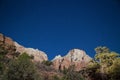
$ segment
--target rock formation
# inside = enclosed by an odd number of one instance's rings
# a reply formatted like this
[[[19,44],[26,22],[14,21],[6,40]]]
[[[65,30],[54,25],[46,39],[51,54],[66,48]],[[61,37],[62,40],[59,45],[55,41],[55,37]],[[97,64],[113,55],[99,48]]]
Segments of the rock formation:
[[[32,60],[39,62],[41,62],[45,60],[48,60],[47,56],[44,52],[37,49],[30,48],[26,48],[20,45],[16,42],[14,42],[11,38],[7,37],[2,34],[0,34],[0,45],[3,45],[4,43],[4,48],[5,46],[6,50],[8,50],[7,56],[10,57],[14,56],[12,54],[16,52],[14,51],[22,53],[25,52],[29,55],[34,57],[34,59]]]
[[[62,57],[59,55],[55,57],[52,61],[53,63],[52,67],[57,70],[63,70],[64,68],[68,68],[73,65],[75,66],[75,70],[78,71],[85,67],[86,67],[87,63],[92,59],[85,53],[85,51],[77,49],[72,49],[74,50],[70,50],[66,56]],[[37,49],[30,48],[26,48],[14,41],[10,38],[5,36],[2,34],[0,34],[0,45],[3,45],[4,44],[5,49],[8,50],[7,56],[10,57],[12,57],[16,51],[17,52],[23,53],[25,52],[29,55],[34,57],[33,61],[37,62],[41,62],[45,60],[48,60],[48,58],[46,54],[44,52]]]
[[[0,40],[1,44],[3,44],[14,45],[14,42],[11,38],[7,37],[0,33]]]
[[[73,65],[75,66],[75,70],[78,71],[86,66],[87,64],[91,59],[85,52],[85,51],[77,49],[72,49],[74,50],[70,50],[66,56],[62,57],[60,55],[54,58],[53,61],[53,67],[57,70],[63,70],[64,68],[68,68]]]
[[[0,34],[0,50],[1,48],[0,53],[2,53],[6,54],[6,57],[11,58],[13,58],[13,56],[15,53],[16,49],[14,45],[14,41],[10,38],[5,36],[2,34]],[[3,51],[5,52],[2,52]]]
[[[20,45],[16,42],[14,42],[14,43],[16,47],[16,51],[23,53],[25,52],[29,55],[34,57],[34,61],[39,62],[41,62],[45,60],[45,61],[48,60],[47,56],[44,52],[37,49],[30,48],[26,48]]]

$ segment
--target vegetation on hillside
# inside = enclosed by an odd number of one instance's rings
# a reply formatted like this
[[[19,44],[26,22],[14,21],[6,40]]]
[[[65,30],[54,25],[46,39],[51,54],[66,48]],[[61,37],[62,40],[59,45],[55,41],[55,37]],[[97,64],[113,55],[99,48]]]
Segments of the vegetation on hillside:
[[[84,72],[84,76],[87,78],[90,78],[92,80],[119,80],[120,74],[120,58],[118,53],[110,51],[109,48],[105,47],[97,47],[96,49],[95,47],[96,54],[94,58],[89,64],[83,71]]]
[[[33,63],[33,62],[30,61],[30,57],[25,53],[24,53],[21,55],[16,59],[9,60],[11,61],[8,63],[8,67],[5,72],[3,78],[3,80],[39,80],[40,79],[38,74],[37,73],[37,72]]]
[[[64,70],[58,71],[52,68],[52,62],[50,61],[44,61],[41,63],[37,62],[33,62],[33,60],[31,60],[35,57],[28,56],[26,53],[22,53],[21,56],[19,52],[16,52],[16,50],[15,46],[4,44],[0,44],[0,80],[119,80],[120,74],[120,58],[118,53],[112,51],[111,52],[109,48],[105,47],[99,47],[95,48],[96,53],[94,59],[89,62],[88,66],[79,71],[75,71],[75,66],[73,65],[71,65],[68,69],[64,68]]]

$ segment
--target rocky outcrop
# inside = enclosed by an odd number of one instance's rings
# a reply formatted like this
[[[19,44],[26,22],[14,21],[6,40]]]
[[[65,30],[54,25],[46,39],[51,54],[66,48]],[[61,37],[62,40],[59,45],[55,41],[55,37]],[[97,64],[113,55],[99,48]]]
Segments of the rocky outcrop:
[[[2,34],[0,34],[0,47],[1,51],[0,49],[0,54],[3,53],[4,53],[4,55],[8,58],[13,58],[13,56],[15,53],[16,49],[14,45],[14,41],[10,38],[5,36]]]
[[[8,52],[6,56],[11,57],[9,58],[13,57],[14,54],[15,56],[15,52],[17,52],[21,53],[25,52],[29,55],[34,57],[34,59],[33,60],[37,62],[41,62],[45,60],[48,60],[47,56],[44,52],[37,49],[30,48],[26,48],[20,45],[16,42],[11,39],[12,38],[7,37],[2,34],[0,34],[0,47],[1,45],[5,47],[5,51],[6,49],[7,51]]]
[[[0,40],[1,44],[3,44],[14,45],[14,42],[11,38],[7,37],[0,33]]]
[[[53,67],[57,70],[63,70],[64,68],[68,68],[72,65],[76,66],[75,67],[75,70],[78,71],[83,68],[86,67],[87,63],[92,59],[85,53],[85,51],[77,49],[72,49],[74,50],[70,50],[67,55],[63,57],[59,56],[55,57],[53,60]]]
[[[49,59],[48,58],[46,54],[44,52],[37,49],[30,48],[26,48],[20,45],[16,42],[14,42],[14,43],[16,47],[16,51],[21,52],[19,53],[24,53],[25,52],[29,55],[34,57],[34,61],[39,62],[41,62],[45,60],[45,61]]]
[[[77,49],[72,49],[74,50],[70,50],[66,56],[62,57],[59,55],[55,57],[52,61],[53,63],[52,67],[57,70],[63,70],[64,68],[68,68],[72,65],[76,66],[75,67],[75,70],[78,71],[83,68],[86,67],[86,66],[91,59],[85,52],[85,51]],[[25,52],[29,55],[34,57],[33,60],[33,61],[37,62],[41,62],[45,60],[45,61],[49,59],[48,58],[46,54],[44,54],[46,53],[37,49],[29,48],[25,48],[25,47],[21,45],[16,42],[14,42],[11,38],[7,37],[2,34],[0,34],[0,47],[1,45],[4,46],[5,50],[7,50],[8,53],[7,54],[8,57],[12,57],[16,52],[24,53]]]

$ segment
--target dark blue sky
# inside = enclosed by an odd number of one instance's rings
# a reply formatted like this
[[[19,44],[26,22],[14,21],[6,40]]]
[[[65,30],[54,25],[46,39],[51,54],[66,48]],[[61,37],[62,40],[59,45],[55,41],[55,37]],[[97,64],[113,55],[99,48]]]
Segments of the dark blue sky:
[[[0,0],[0,32],[12,38],[16,41],[22,45],[26,47],[30,47],[37,48],[47,53],[50,60],[51,59],[55,56],[59,54],[64,55],[71,49],[76,48],[82,49],[86,51],[89,56],[93,57],[95,53],[94,48],[98,46],[106,46],[110,48],[110,49],[119,53],[120,53],[120,1],[118,0]]]

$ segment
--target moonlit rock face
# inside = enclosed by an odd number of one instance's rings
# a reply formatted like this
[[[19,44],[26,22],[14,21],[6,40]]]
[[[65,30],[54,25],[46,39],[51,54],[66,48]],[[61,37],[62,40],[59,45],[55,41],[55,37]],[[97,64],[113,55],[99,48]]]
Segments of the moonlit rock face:
[[[74,50],[70,50],[67,55],[63,57],[59,56],[56,56],[54,60],[53,58],[53,67],[57,70],[62,69],[63,70],[65,68],[69,68],[69,66],[74,65],[75,65],[75,70],[78,71],[86,66],[91,59],[92,58],[88,56],[85,52],[85,51],[78,49],[72,49]]]
[[[46,54],[44,52],[37,49],[30,48],[26,48],[20,45],[16,42],[14,42],[18,52],[22,53],[25,52],[29,55],[32,56],[30,55],[34,56],[34,61],[39,62],[41,62],[45,60],[48,60],[48,58]]]

